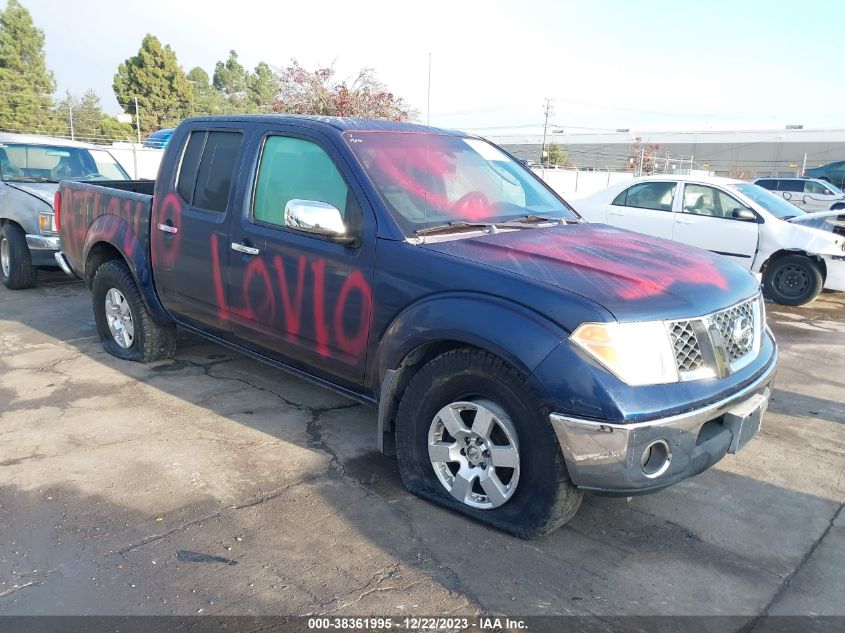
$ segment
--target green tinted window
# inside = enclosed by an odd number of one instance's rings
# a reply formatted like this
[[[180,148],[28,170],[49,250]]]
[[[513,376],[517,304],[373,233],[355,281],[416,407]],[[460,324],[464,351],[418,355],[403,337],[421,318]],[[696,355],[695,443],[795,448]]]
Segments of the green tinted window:
[[[335,206],[346,220],[348,188],[331,159],[317,144],[302,139],[279,136],[272,136],[267,138],[259,167],[253,207],[253,217],[257,221],[283,226],[285,206],[289,200],[298,199],[324,202]]]

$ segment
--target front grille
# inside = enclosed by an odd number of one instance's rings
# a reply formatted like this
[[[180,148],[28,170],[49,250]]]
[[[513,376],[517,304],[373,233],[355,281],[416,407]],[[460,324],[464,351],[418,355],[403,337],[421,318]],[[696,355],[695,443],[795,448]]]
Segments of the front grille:
[[[703,365],[703,358],[701,354],[701,350],[693,327],[691,321],[682,321],[671,324],[670,335],[674,350],[676,362],[679,371],[683,374],[699,370]]]
[[[760,295],[721,311],[693,319],[668,322],[667,326],[673,348],[676,364],[681,380],[691,380],[704,377],[725,376],[748,364],[759,350],[763,327],[763,314]]]
[[[729,362],[733,363],[739,360],[752,351],[754,340],[754,331],[748,338],[738,340],[735,331],[737,320],[746,319],[753,329],[754,323],[754,300],[745,302],[713,315],[712,321],[718,330],[724,343]]]

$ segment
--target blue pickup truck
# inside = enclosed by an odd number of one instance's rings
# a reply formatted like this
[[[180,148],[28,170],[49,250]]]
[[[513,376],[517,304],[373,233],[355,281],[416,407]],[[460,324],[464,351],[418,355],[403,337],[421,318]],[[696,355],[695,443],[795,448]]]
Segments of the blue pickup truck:
[[[765,309],[755,277],[732,262],[696,249],[582,220],[572,208],[517,160],[479,137],[417,125],[370,120],[275,115],[195,118],[184,121],[172,134],[156,182],[62,183],[56,202],[62,252],[56,257],[65,271],[83,278],[92,291],[96,325],[105,348],[120,359],[147,362],[172,356],[178,326],[378,407],[376,440],[381,451],[395,452],[403,482],[411,492],[524,538],[555,529],[575,515],[584,492],[624,496],[655,491],[699,473],[745,445],[759,430],[776,369],[777,347],[765,322]]]

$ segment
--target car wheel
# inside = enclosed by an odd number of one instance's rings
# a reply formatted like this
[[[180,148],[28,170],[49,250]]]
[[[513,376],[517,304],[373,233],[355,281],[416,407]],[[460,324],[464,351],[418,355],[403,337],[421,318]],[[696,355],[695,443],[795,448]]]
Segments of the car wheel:
[[[144,304],[139,290],[126,264],[122,261],[112,260],[101,265],[95,274],[92,286],[92,297],[96,326],[104,348],[112,355],[125,360],[140,362],[149,362],[171,357],[175,350],[175,325],[163,326],[156,323]]]
[[[580,505],[582,494],[571,482],[557,438],[549,420],[549,413],[523,375],[493,355],[476,349],[457,349],[437,357],[424,366],[411,380],[402,396],[397,414],[395,440],[400,473],[407,490],[421,497],[523,538],[531,538],[550,532],[573,517]]]
[[[782,305],[798,306],[806,304],[814,300],[821,292],[823,285],[823,279],[821,271],[817,264],[806,256],[798,255],[787,255],[777,259],[768,265],[763,280],[765,294],[774,301]]]
[[[37,270],[31,265],[31,255],[26,240],[24,232],[18,225],[11,223],[5,223],[0,231],[0,278],[7,288],[15,290],[33,287],[37,281]]]

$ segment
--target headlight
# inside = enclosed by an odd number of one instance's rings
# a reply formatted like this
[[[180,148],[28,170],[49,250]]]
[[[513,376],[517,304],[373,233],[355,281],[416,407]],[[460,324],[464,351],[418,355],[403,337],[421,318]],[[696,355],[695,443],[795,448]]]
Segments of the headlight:
[[[54,214],[50,213],[39,213],[39,228],[41,232],[56,232],[55,218]]]
[[[624,382],[633,386],[673,383],[680,381],[673,349],[667,329],[663,322],[658,322],[604,323],[585,323],[578,327],[571,337],[576,344],[593,358]]]

